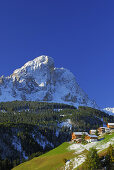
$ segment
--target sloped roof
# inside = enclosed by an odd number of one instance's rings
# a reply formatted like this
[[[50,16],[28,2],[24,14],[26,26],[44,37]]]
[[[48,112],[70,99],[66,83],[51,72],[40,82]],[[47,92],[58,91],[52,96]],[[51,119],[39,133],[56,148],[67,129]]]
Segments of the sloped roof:
[[[94,138],[98,138],[98,136],[94,135],[89,135],[89,136]]]
[[[85,134],[86,135],[90,135],[86,132],[72,132],[76,135],[81,135]]]
[[[113,125],[114,127],[114,123],[109,123],[107,124],[112,126]]]

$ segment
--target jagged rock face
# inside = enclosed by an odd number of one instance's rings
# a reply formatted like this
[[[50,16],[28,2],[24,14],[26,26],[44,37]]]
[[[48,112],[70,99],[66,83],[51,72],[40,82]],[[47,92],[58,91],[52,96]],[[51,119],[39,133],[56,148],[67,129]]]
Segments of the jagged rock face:
[[[14,71],[13,74],[8,77],[0,77],[0,101],[10,101],[17,100],[38,101],[46,101],[62,103],[71,104],[77,106],[82,105],[97,108],[97,106],[95,102],[89,99],[87,95],[78,85],[74,76],[69,70],[62,68],[55,68],[53,59],[50,57],[46,56],[42,56],[38,57],[33,60],[28,62],[22,67]]]

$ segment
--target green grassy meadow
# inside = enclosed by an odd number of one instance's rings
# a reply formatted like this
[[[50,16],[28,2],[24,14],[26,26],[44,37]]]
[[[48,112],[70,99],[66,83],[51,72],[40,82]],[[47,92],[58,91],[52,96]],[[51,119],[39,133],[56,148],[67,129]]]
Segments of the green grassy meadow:
[[[65,164],[65,160],[64,162],[65,158],[67,160],[72,158],[76,155],[73,155],[73,151],[70,151],[66,148],[68,148],[70,144],[66,142],[64,143],[58,147],[48,152],[47,153],[40,156],[32,159],[32,160],[25,162],[14,168],[12,169],[15,170],[53,170],[58,169],[60,170]]]

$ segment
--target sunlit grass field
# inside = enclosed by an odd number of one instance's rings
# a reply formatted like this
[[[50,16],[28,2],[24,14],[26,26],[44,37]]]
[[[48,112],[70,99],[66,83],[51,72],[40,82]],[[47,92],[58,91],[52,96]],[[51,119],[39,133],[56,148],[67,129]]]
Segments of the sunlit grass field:
[[[66,148],[68,148],[70,144],[66,142],[56,148],[48,152],[47,153],[35,158],[34,158],[31,160],[21,164],[18,166],[12,169],[15,170],[49,170],[62,169],[59,167],[63,167],[65,164],[65,160],[67,160],[72,158],[76,155],[73,154],[73,151],[70,151]]]

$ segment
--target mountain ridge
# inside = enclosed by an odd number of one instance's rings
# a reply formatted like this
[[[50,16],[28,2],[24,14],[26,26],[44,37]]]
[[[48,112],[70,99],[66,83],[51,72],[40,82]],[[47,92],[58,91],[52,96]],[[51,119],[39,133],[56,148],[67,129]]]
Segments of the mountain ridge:
[[[6,77],[2,76],[1,78],[0,76],[0,101],[11,101],[16,100],[37,101],[44,101],[62,103],[73,105],[77,107],[80,105],[85,106],[89,106],[94,108],[98,108],[98,107],[95,101],[89,99],[88,95],[82,90],[76,81],[76,79],[74,75],[67,69],[63,68],[57,68],[54,66],[54,62],[53,58],[43,55],[38,57],[33,60],[26,63],[20,68],[15,70],[10,76]]]

